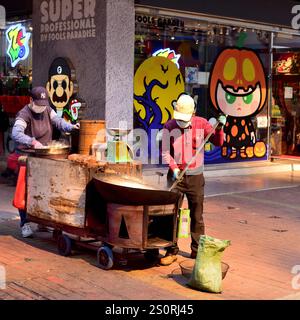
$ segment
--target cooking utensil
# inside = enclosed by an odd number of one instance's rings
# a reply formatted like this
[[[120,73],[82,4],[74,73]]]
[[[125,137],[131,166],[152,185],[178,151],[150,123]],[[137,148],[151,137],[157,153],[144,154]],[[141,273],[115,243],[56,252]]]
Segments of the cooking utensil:
[[[23,154],[25,154],[31,156],[49,158],[60,158],[64,159],[67,158],[68,154],[69,154],[70,148],[69,146],[63,146],[59,147],[55,146],[45,146],[41,148],[34,149],[30,148],[18,150]]]
[[[105,176],[100,174],[96,174],[93,178],[93,182],[98,192],[105,201],[119,204],[130,205],[163,205],[172,204],[176,203],[180,194],[166,190],[160,189],[150,185],[146,184],[141,180],[123,176],[121,177],[113,176]]]

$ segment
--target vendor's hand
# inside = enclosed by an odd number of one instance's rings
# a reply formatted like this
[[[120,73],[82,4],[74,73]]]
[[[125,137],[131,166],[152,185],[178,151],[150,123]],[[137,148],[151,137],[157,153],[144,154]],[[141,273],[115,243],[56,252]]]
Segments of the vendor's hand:
[[[218,128],[222,128],[224,125],[225,127],[225,125],[227,121],[227,117],[225,115],[221,115],[218,117],[218,121],[219,123]]]
[[[79,130],[80,128],[80,123],[75,123],[77,124],[73,125],[73,130]]]
[[[33,140],[32,145],[34,149],[38,149],[43,147],[43,146],[39,141],[35,140]]]
[[[177,180],[179,177],[180,173],[180,169],[176,168],[173,170],[173,180]]]

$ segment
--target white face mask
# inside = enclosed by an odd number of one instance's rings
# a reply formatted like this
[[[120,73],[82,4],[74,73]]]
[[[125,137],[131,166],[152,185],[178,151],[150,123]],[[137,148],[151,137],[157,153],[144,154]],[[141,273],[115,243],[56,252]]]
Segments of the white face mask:
[[[37,105],[33,102],[29,104],[30,109],[35,113],[41,113],[45,111],[46,107],[47,106],[39,106]]]
[[[192,121],[185,122],[187,121],[184,121],[176,120],[177,125],[181,128],[186,128],[190,126],[191,122]]]

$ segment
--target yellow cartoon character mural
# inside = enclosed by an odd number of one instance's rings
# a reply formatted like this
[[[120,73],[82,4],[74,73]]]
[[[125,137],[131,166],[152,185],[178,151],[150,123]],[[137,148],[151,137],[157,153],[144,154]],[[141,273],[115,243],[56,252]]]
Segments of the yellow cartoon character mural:
[[[226,48],[218,55],[211,72],[209,82],[210,98],[213,105],[216,109],[227,115],[227,121],[224,128],[225,140],[222,149],[222,156],[231,159],[235,159],[239,156],[242,159],[257,157],[260,158],[266,156],[266,146],[264,142],[257,141],[254,126],[250,118],[261,111],[266,101],[267,93],[266,77],[264,71],[263,66],[259,58],[255,52],[249,49],[243,48]]]
[[[161,129],[164,123],[171,119],[173,112],[173,104],[184,91],[184,80],[179,68],[178,61],[181,55],[176,55],[174,51],[169,49],[163,49],[154,53],[153,56],[143,62],[136,71],[134,79],[134,97],[135,119],[139,126],[143,128],[150,135],[151,129]]]

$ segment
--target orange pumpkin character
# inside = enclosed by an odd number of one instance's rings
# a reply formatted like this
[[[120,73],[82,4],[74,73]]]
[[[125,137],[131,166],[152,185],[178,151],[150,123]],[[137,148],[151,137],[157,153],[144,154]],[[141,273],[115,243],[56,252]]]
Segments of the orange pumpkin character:
[[[210,98],[213,106],[227,116],[227,122],[224,128],[225,140],[223,145],[222,156],[227,158],[227,150],[231,149],[230,159],[236,159],[238,150],[240,158],[252,158],[254,154],[246,151],[247,147],[255,145],[256,141],[256,137],[254,127],[250,117],[260,112],[266,102],[267,94],[267,87],[266,78],[262,64],[259,58],[255,52],[249,49],[243,48],[226,48],[218,55],[211,72],[209,82]]]

